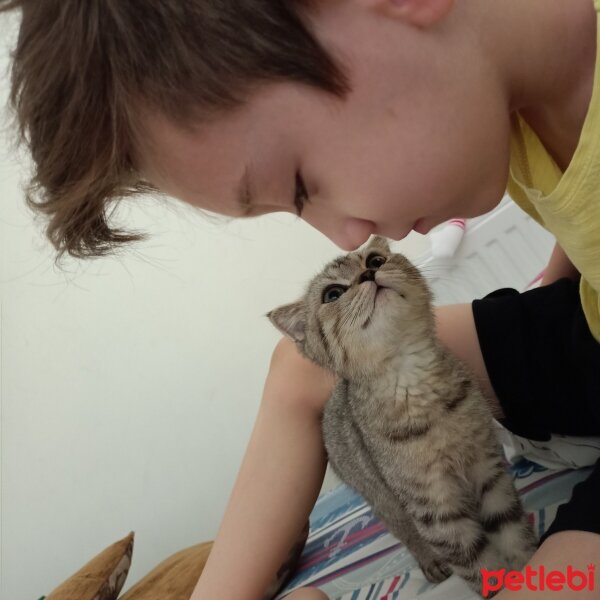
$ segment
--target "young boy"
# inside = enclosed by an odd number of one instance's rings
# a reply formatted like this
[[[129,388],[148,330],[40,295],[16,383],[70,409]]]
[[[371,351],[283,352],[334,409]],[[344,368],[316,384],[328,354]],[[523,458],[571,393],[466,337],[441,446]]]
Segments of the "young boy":
[[[413,229],[421,233],[454,216],[473,217],[494,208],[507,186],[514,199],[558,238],[542,288],[523,294],[504,290],[471,305],[443,306],[437,313],[439,339],[477,372],[495,415],[516,433],[541,440],[553,433],[579,435],[600,434],[600,205],[600,122],[600,80],[595,75],[599,0],[461,0],[237,0],[135,1],[0,0],[0,7],[22,7],[23,21],[13,69],[13,99],[36,166],[30,203],[49,216],[48,235],[59,251],[78,256],[98,255],[137,237],[109,228],[107,207],[113,198],[154,187],[199,207],[238,217],[278,211],[295,212],[346,251],[359,247],[374,233],[400,240]],[[283,340],[275,349],[256,425],[209,562],[191,599],[260,599],[301,530],[320,488],[326,462],[320,431],[320,413],[333,379],[302,358]],[[561,510],[530,564],[558,570],[600,562],[600,464]],[[501,592],[497,598],[546,598],[550,592]],[[300,590],[294,597],[324,597],[317,590]],[[597,597],[598,592],[579,591],[577,599]]]

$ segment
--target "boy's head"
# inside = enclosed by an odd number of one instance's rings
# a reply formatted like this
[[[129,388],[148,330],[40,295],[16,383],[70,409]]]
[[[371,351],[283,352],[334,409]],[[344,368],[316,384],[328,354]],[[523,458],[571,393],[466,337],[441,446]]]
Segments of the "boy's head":
[[[109,227],[111,201],[154,186],[199,207],[234,216],[283,210],[302,213],[303,218],[345,249],[354,249],[374,233],[400,239],[414,227],[423,232],[452,216],[473,216],[491,208],[501,197],[506,181],[508,154],[508,102],[479,29],[488,17],[475,0],[363,0],[158,0],[149,3],[138,0],[45,0],[0,0],[0,8],[22,7],[23,18],[14,60],[12,97],[36,166],[29,202],[49,216],[48,235],[59,251],[79,256],[99,255],[138,236]]]

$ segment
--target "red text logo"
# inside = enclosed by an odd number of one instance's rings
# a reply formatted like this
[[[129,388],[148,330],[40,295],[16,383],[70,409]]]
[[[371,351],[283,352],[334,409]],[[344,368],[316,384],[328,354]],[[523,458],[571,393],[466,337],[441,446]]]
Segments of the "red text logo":
[[[481,569],[482,581],[482,594],[486,599],[492,592],[496,592],[504,588],[511,591],[518,591],[525,587],[530,590],[535,591],[541,590],[562,591],[566,587],[577,592],[586,589],[591,591],[595,590],[595,565],[589,564],[586,571],[578,570],[569,565],[565,572],[556,570],[547,571],[543,565],[536,570],[527,565],[523,571],[508,571],[504,569],[492,571]]]

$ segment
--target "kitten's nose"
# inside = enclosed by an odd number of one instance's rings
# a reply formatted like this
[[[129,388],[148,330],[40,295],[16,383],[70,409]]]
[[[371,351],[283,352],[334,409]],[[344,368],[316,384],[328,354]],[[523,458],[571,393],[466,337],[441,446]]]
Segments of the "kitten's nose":
[[[375,281],[375,270],[371,269],[368,269],[361,274],[359,278],[359,284],[364,282],[367,281]]]

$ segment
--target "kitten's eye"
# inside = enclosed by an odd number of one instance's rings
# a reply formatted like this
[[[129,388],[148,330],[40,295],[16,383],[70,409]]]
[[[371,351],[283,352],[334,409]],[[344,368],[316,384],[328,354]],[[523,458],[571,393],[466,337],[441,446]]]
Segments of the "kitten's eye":
[[[294,204],[296,208],[297,216],[301,217],[304,206],[309,201],[309,197],[304,182],[300,173],[298,172],[295,179],[295,189]]]
[[[370,254],[366,261],[366,267],[369,269],[377,269],[381,267],[385,263],[387,259],[381,255],[375,254]]]
[[[328,303],[333,302],[339,298],[348,288],[345,286],[335,284],[329,286],[324,290],[322,298],[322,303]]]

